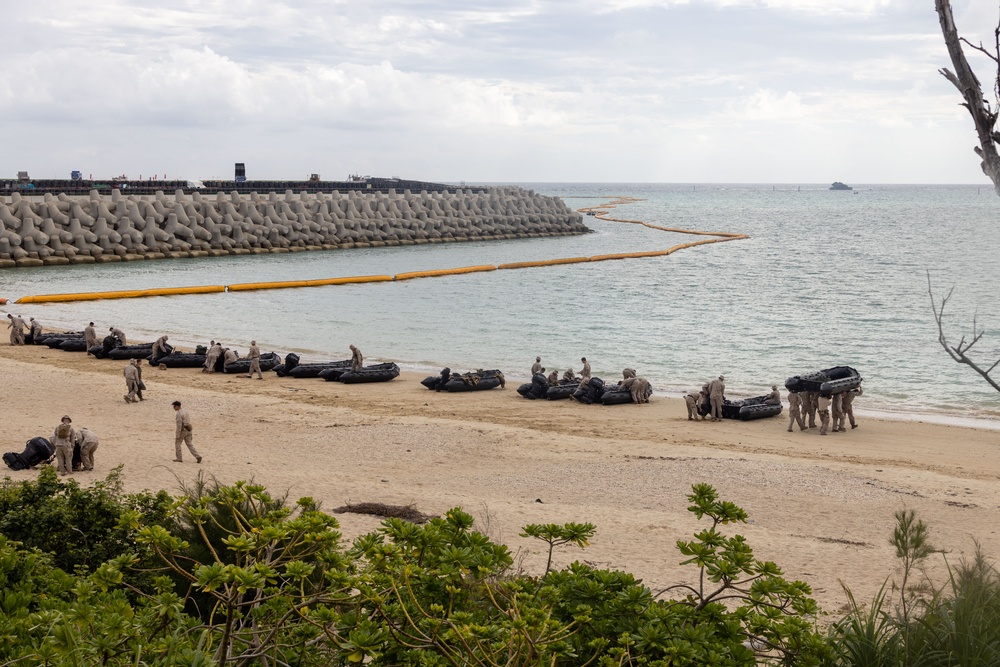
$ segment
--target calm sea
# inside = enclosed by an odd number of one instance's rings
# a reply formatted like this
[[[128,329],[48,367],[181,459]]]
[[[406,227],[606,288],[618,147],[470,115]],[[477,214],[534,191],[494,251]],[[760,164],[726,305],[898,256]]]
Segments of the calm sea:
[[[514,378],[526,377],[536,354],[548,369],[580,368],[580,356],[589,357],[596,375],[617,379],[623,367],[634,367],[664,393],[686,391],[723,372],[731,395],[758,395],[792,375],[836,365],[854,365],[865,378],[864,408],[918,418],[1000,419],[1000,396],[968,369],[952,362],[940,348],[927,290],[928,270],[938,298],[954,287],[946,324],[953,340],[971,333],[973,316],[987,332],[975,349],[987,367],[1000,358],[1000,271],[1000,236],[996,232],[1000,202],[988,187],[855,185],[854,192],[829,191],[825,185],[521,184],[545,194],[564,197],[571,208],[600,204],[607,197],[630,195],[644,200],[618,207],[611,215],[671,227],[746,233],[752,238],[685,250],[667,257],[484,273],[392,283],[63,304],[5,307],[48,324],[78,329],[91,319],[106,329],[113,324],[147,341],[164,332],[176,341],[204,342],[213,337],[242,349],[252,337],[267,349],[318,358],[346,358],[353,342],[371,359],[394,360],[411,369],[500,368]],[[665,248],[694,238],[586,217],[595,234],[572,237],[16,270],[0,271],[0,296],[283,280],[377,274]]]

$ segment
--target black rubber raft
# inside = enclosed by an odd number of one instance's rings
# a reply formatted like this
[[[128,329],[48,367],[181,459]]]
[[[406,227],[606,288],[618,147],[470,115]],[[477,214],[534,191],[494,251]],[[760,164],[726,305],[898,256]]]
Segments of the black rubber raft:
[[[391,381],[400,375],[400,368],[394,363],[388,362],[369,366],[356,371],[350,368],[336,367],[327,368],[319,373],[318,377],[329,382],[337,381],[347,384],[355,384]]]
[[[781,404],[768,403],[769,395],[761,396],[732,401],[725,398],[722,408],[722,414],[723,418],[745,421],[771,417],[781,414],[783,408]],[[703,416],[711,415],[711,401],[707,399],[699,408],[698,413]]]
[[[49,440],[43,437],[36,437],[26,442],[24,451],[20,453],[12,452],[5,453],[2,458],[5,464],[12,470],[23,470],[51,460],[55,452],[54,447]]]
[[[857,388],[861,384],[863,379],[857,370],[848,366],[838,366],[808,374],[795,376],[788,378],[785,383],[786,389],[793,392],[818,392],[828,394],[842,393]]]
[[[480,370],[463,374],[453,374],[449,368],[445,368],[438,376],[431,376],[424,379],[421,384],[429,389],[437,391],[445,391],[453,393],[488,390],[505,386],[505,379],[502,372],[498,369]]]

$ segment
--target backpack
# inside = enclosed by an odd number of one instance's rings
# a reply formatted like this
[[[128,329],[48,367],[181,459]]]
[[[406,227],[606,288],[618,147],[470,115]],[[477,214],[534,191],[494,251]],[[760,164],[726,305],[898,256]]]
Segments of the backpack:
[[[72,430],[70,424],[60,424],[57,429],[57,436],[61,439],[66,439],[70,437]]]

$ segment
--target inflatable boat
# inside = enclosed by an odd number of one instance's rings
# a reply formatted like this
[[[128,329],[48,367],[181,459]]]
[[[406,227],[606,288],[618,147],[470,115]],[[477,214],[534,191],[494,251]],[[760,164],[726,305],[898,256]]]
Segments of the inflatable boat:
[[[294,368],[299,362],[299,356],[293,352],[286,355],[284,362],[274,367],[274,372],[280,377],[284,377],[288,371]]]
[[[855,368],[844,366],[839,366],[812,373],[788,378],[785,383],[785,387],[790,391],[797,392],[809,391],[830,394],[841,393],[859,387],[863,379]]]
[[[250,358],[245,358],[229,364],[224,364],[223,372],[229,374],[248,374],[250,367]],[[278,354],[273,352],[260,354],[259,363],[261,371],[269,371],[278,366],[281,360]]]
[[[68,340],[78,339],[82,342],[84,340],[82,332],[81,334],[55,334],[41,337],[43,344],[52,349],[61,348],[62,343]]]
[[[53,332],[49,333],[44,333],[32,339],[32,344],[37,345],[47,345],[47,341],[50,339],[57,339],[61,340],[70,337],[76,337],[83,338],[83,332],[64,332],[60,333]]]
[[[634,403],[632,395],[631,389],[619,389],[617,385],[612,386],[607,386],[599,401],[604,405],[617,405],[630,403]],[[645,398],[649,398],[652,394],[652,388],[648,386]]]
[[[106,354],[107,358],[114,360],[137,359],[149,359],[152,354],[152,344],[120,346],[112,349]]]
[[[397,364],[393,363],[384,363],[365,367],[356,371],[352,370],[348,370],[340,374],[338,380],[345,384],[352,384],[390,381],[399,376],[400,370]]]
[[[2,458],[5,464],[12,470],[24,470],[29,468],[51,460],[54,456],[55,452],[54,447],[49,440],[43,437],[36,437],[26,442],[24,451],[20,453],[12,452],[5,453]]]
[[[174,352],[170,354],[159,358],[157,365],[161,364],[169,368],[195,368],[204,367],[206,359],[206,354],[182,353]]]
[[[463,374],[450,374],[449,379],[435,389],[453,393],[460,392],[480,391],[494,389],[498,387],[505,387],[505,379],[502,372],[498,369],[480,370]]]
[[[571,398],[573,394],[579,386],[579,380],[565,381],[567,380],[560,380],[559,384],[549,386],[546,393],[545,398],[549,400],[559,400]]]
[[[288,370],[286,365],[285,375],[291,377],[298,379],[303,379],[318,378],[320,373],[326,369],[337,368],[350,369],[351,365],[351,360],[342,360],[340,361],[334,361],[316,362],[305,364],[299,364],[290,370]]]
[[[782,404],[767,403],[770,394],[734,401],[724,400],[722,412],[724,418],[746,421],[776,416],[782,413]]]

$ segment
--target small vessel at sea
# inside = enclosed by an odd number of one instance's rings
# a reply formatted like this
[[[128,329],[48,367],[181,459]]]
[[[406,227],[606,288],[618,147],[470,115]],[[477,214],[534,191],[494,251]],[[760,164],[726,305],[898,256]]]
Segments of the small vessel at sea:
[[[853,187],[849,186],[842,182],[837,181],[831,184],[829,189],[832,190],[850,191],[853,190]]]

